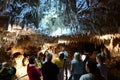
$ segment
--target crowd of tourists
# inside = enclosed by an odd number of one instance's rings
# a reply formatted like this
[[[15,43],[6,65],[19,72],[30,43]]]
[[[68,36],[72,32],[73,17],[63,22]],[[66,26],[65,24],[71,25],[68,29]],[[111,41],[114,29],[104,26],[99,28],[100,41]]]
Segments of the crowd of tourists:
[[[29,80],[109,80],[107,79],[108,73],[108,68],[106,64],[105,63],[105,57],[103,53],[97,53],[96,57],[96,61],[91,60],[86,54],[86,59],[85,57],[83,61],[82,55],[83,57],[83,53],[77,52],[75,52],[72,60],[69,60],[69,55],[65,48],[62,48],[61,52],[59,52],[57,57],[53,59],[53,54],[46,50],[44,53],[44,55],[42,52],[38,53],[37,57],[35,56],[30,56],[28,62],[27,69],[27,73]],[[12,77],[12,75],[15,75],[16,69],[13,67],[9,69],[9,72],[12,72],[7,75],[7,74],[5,75]],[[9,78],[3,75],[3,70],[6,70],[2,68],[3,64],[0,64],[0,80],[3,78],[1,77]],[[68,69],[70,72],[70,76],[68,76]],[[13,80],[11,79],[5,79],[8,80]],[[68,65],[69,63],[70,65],[70,66]]]
[[[100,53],[99,52],[96,56],[96,61],[93,61],[88,58],[85,58],[88,60],[82,60],[82,53],[78,52],[75,52],[74,55],[73,59],[70,61],[68,60],[69,56],[67,52],[64,48],[63,48],[61,52],[60,51],[59,56],[53,59],[53,54],[47,51],[46,50],[44,54],[40,53],[39,54],[37,58],[33,56],[32,55],[29,59],[29,63],[27,67],[27,71],[29,79],[30,80],[108,80],[107,78],[108,72],[108,68],[106,64],[105,63],[105,58],[104,54]],[[67,70],[71,71],[70,72],[70,76],[68,76],[68,72]],[[70,68],[68,67],[68,63],[70,63]]]

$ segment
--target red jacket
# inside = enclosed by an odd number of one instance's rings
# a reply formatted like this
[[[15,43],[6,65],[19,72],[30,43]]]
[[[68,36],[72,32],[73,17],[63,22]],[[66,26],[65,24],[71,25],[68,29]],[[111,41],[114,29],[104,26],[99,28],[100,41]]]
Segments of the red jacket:
[[[29,66],[29,63],[27,67],[27,72],[29,79],[30,80],[41,80],[40,77],[41,77],[41,73],[39,69],[36,68],[36,66]]]

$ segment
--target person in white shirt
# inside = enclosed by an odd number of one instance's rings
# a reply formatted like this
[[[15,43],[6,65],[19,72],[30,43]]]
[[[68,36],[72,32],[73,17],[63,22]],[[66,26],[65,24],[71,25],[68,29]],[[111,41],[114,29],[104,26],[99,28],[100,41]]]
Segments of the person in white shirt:
[[[64,47],[62,47],[62,49],[60,53],[58,54],[64,53],[64,59],[68,58],[68,52],[66,51]]]

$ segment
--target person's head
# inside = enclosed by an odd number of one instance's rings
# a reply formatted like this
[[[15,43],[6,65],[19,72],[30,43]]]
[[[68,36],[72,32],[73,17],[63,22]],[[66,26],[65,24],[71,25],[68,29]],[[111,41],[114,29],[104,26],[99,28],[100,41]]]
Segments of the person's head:
[[[60,53],[59,58],[60,59],[64,59],[64,53]]]
[[[44,55],[42,52],[40,52],[37,57],[38,60],[42,60],[42,59]]]
[[[36,59],[35,56],[31,56],[29,59],[29,64],[35,64],[36,63]]]
[[[80,60],[80,58],[81,54],[79,52],[75,52],[74,55],[74,59],[79,60]]]
[[[62,51],[66,50],[64,49],[66,48],[62,47]]]
[[[12,67],[10,68],[12,75],[15,75],[16,71],[16,68],[14,67]]]
[[[96,62],[100,64],[104,63],[105,61],[105,59],[104,54],[103,56],[100,52],[99,54],[97,54],[96,58]]]
[[[93,73],[93,75],[96,71],[97,69],[96,63],[92,61],[87,61],[86,64],[85,68],[88,73]]]
[[[49,52],[47,50],[44,52],[44,56],[46,56]]]
[[[43,61],[47,60],[46,59],[46,57],[49,52],[46,50],[43,55]]]
[[[48,53],[48,50],[47,50],[43,53],[46,54]]]
[[[52,60],[52,56],[54,56],[50,53],[49,53],[46,55],[47,61],[51,61]]]

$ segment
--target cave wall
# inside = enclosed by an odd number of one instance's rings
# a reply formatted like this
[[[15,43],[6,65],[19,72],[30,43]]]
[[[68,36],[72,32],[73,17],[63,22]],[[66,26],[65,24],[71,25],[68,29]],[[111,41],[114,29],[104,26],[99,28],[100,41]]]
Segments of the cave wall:
[[[7,16],[0,16],[0,31],[7,30],[8,29],[9,17]]]

